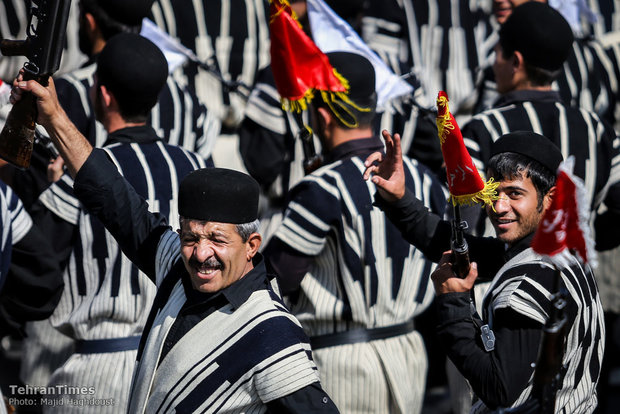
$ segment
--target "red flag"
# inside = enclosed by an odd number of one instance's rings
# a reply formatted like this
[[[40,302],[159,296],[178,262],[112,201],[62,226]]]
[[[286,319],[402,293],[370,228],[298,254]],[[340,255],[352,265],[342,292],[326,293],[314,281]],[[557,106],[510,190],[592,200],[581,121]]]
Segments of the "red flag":
[[[298,22],[293,18],[290,6],[286,0],[271,0],[270,11],[271,63],[277,89],[282,98],[284,109],[299,111],[306,109],[308,103],[312,100],[315,90],[324,91],[321,93],[328,93],[345,94],[348,90],[348,82],[334,70],[327,57],[302,30]]]
[[[476,168],[464,144],[461,132],[453,116],[449,110],[447,93],[440,91],[437,100],[438,114],[436,119],[443,158],[446,168],[448,184],[452,202],[456,204],[470,204],[480,202],[491,205],[493,201],[497,199],[496,190],[499,184],[492,179],[485,183]]]
[[[572,174],[574,161],[572,157],[559,166],[555,193],[550,207],[545,213],[539,225],[532,242],[532,249],[542,255],[547,256],[556,264],[565,264],[565,255],[572,251],[584,262],[590,262],[592,267],[596,267],[596,261],[594,245],[589,224],[589,211],[585,189],[582,181]]]

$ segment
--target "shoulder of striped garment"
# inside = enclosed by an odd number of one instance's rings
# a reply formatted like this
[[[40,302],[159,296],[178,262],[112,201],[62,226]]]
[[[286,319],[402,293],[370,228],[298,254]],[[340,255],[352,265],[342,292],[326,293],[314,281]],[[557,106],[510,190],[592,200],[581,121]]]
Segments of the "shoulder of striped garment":
[[[487,293],[491,300],[491,307],[493,311],[509,308],[542,324],[546,322],[548,315],[546,310],[549,306],[551,297],[554,292],[550,291],[549,281],[553,278],[555,270],[552,264],[529,248],[507,262],[498,272],[491,283]],[[540,298],[544,298],[542,304]],[[548,302],[544,303],[545,298]]]

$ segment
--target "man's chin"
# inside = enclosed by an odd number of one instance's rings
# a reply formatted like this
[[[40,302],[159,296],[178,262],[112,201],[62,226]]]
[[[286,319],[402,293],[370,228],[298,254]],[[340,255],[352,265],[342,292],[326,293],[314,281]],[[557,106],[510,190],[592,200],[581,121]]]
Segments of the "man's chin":
[[[220,289],[218,285],[212,281],[208,282],[204,282],[199,284],[194,283],[194,289],[199,292],[204,293],[211,293],[216,292]]]

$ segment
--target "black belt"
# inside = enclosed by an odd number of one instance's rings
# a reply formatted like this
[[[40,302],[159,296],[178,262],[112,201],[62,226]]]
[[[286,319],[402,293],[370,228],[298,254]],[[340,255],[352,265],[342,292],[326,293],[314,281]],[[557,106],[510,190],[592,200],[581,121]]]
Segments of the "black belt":
[[[378,328],[366,329],[357,329],[329,334],[310,337],[310,343],[313,350],[341,345],[365,342],[381,339],[385,339],[406,334],[412,332],[415,328],[413,319],[409,321],[401,324],[387,326]]]
[[[137,350],[141,336],[136,336],[115,338],[92,340],[80,340],[76,341],[75,349],[75,353],[86,354],[107,353],[124,351]]]

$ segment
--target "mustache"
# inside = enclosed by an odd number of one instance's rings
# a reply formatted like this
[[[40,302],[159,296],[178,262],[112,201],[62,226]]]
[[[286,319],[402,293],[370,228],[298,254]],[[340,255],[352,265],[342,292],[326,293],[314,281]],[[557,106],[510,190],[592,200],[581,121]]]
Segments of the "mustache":
[[[207,259],[206,261],[201,262],[193,258],[189,260],[189,262],[192,266],[199,267],[219,268],[223,267],[222,263],[218,260],[214,258]]]

